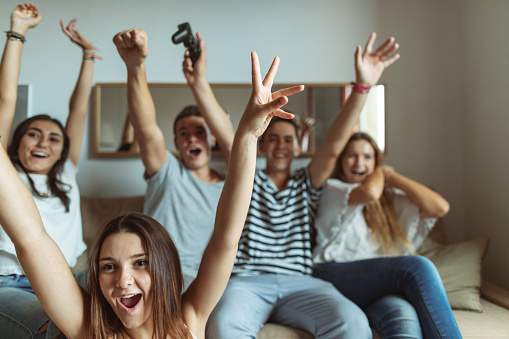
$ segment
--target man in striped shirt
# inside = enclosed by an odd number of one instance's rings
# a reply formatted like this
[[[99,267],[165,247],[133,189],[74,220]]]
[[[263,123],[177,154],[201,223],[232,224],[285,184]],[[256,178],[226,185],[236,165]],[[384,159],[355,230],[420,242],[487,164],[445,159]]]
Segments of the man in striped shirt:
[[[214,339],[254,338],[265,322],[269,321],[303,329],[318,338],[371,338],[371,332],[366,316],[360,308],[340,294],[334,286],[312,276],[312,247],[314,235],[313,228],[316,207],[324,183],[329,176],[355,125],[366,99],[367,90],[377,83],[384,69],[399,57],[392,54],[399,48],[392,38],[372,52],[375,36],[374,32],[369,38],[364,54],[358,45],[355,56],[356,82],[350,97],[330,127],[324,143],[318,148],[307,167],[291,173],[292,160],[299,155],[297,126],[292,121],[274,118],[260,140],[260,149],[266,156],[266,168],[256,172],[250,207],[240,242],[234,269],[226,291],[210,318],[207,329],[207,337]]]

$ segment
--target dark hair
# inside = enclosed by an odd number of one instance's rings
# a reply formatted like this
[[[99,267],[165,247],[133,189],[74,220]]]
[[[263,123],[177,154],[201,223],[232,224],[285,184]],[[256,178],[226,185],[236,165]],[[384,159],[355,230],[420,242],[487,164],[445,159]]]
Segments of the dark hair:
[[[70,140],[63,125],[57,120],[45,114],[41,114],[29,118],[21,122],[16,128],[13,134],[11,142],[8,148],[8,156],[16,168],[23,170],[26,174],[31,187],[31,193],[41,198],[45,198],[35,187],[33,181],[25,168],[24,168],[19,159],[18,149],[22,139],[23,138],[32,122],[39,120],[51,121],[59,127],[62,133],[64,142],[60,159],[54,164],[47,176],[48,180],[48,186],[52,195],[58,197],[65,207],[67,212],[69,212],[70,199],[67,195],[69,190],[69,186],[60,180],[58,176],[62,171],[69,154]]]
[[[182,293],[183,279],[178,252],[170,236],[164,227],[154,219],[141,213],[135,212],[115,218],[106,225],[98,238],[89,258],[90,286],[90,320],[92,328],[92,338],[97,339],[111,338],[114,333],[119,333],[123,328],[121,323],[102,293],[99,283],[99,257],[102,244],[111,235],[119,233],[134,233],[140,237],[147,254],[152,287],[153,303],[154,338],[164,338],[169,335],[173,338],[191,338],[190,333],[184,322],[181,309],[182,305]]]
[[[264,139],[265,134],[270,127],[272,125],[279,122],[283,122],[288,123],[292,125],[295,131],[296,141],[298,140],[299,136],[299,127],[295,119],[285,119],[277,116],[273,116],[270,122],[265,131],[260,138],[260,141],[263,141]],[[286,112],[292,113],[290,111],[286,110]]]
[[[194,116],[202,117],[202,116],[197,105],[190,105],[185,107],[184,107],[180,113],[175,117],[173,125],[173,132],[175,137],[177,133],[177,123],[182,119],[187,117]]]

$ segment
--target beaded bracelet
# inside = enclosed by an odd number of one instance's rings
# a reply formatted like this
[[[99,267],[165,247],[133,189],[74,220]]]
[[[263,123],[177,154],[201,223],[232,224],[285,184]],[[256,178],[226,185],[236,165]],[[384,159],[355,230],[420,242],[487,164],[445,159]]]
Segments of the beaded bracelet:
[[[5,31],[6,34],[8,39],[12,41],[19,41],[23,43],[26,41],[25,36],[17,32],[10,30],[12,31]]]
[[[95,61],[95,59],[103,60],[102,59],[102,57],[98,56],[95,55],[96,51],[96,48],[86,48],[88,49],[83,49],[83,59],[86,60],[90,60]]]
[[[352,90],[359,93],[364,94],[368,93],[371,87],[362,86],[352,82],[353,88],[352,86]]]

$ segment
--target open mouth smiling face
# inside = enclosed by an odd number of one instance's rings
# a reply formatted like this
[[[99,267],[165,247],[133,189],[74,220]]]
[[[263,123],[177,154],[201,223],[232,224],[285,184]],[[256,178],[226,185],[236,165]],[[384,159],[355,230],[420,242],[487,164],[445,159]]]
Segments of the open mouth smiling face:
[[[64,137],[58,125],[51,121],[41,119],[32,122],[23,136],[18,147],[18,156],[21,163],[24,168],[28,173],[43,174],[48,174],[56,163],[61,157],[64,146]]]
[[[126,329],[135,329],[148,324],[147,320],[151,318],[153,304],[150,273],[148,262],[148,258],[140,237],[136,234],[132,233],[116,233],[107,237],[104,241],[101,247],[99,261],[99,282],[103,295],[106,299]]]
[[[375,168],[375,157],[373,148],[366,140],[357,140],[348,144],[345,150],[345,154],[342,160],[342,167],[346,182],[361,182],[373,172]]]

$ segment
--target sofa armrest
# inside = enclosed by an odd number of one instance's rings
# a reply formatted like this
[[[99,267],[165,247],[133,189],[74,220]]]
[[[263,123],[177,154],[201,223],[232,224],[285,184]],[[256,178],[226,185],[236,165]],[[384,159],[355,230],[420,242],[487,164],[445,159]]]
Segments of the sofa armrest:
[[[483,280],[481,287],[481,297],[497,305],[509,310],[509,290],[504,289],[489,282]]]

